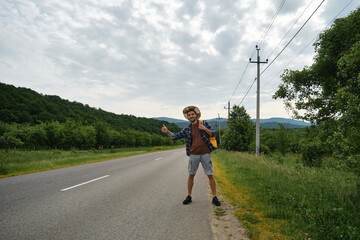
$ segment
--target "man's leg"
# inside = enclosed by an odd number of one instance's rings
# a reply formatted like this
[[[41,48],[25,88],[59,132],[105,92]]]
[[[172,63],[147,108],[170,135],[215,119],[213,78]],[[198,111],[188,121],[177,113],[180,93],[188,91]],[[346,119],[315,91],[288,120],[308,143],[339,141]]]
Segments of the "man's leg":
[[[216,195],[216,187],[215,180],[213,176],[214,175],[207,175],[209,179],[209,183],[212,191],[212,197],[213,195],[212,204],[214,204],[216,206],[220,206],[221,204],[218,199]]]
[[[199,165],[200,157],[199,155],[190,155],[188,166],[188,174],[189,172],[188,180],[188,185],[187,183],[188,189],[188,195],[184,201],[183,200],[183,204],[188,204],[192,202],[191,198],[192,190],[194,182],[194,178]]]
[[[216,195],[216,187],[215,180],[213,176],[213,170],[211,158],[210,154],[205,154],[201,156],[201,163],[203,167],[204,171],[204,173],[208,176],[209,182],[212,192],[213,197],[217,196]]]
[[[204,169],[205,174],[208,176],[209,182],[210,187],[211,187],[213,199],[212,202],[215,206],[220,206],[221,204],[218,199],[216,195],[216,185],[215,180],[213,176],[213,171],[211,158],[210,154],[204,154],[203,156],[202,154],[202,158],[201,162]]]
[[[216,185],[215,180],[213,176],[214,175],[207,175],[209,180],[209,184],[212,192],[213,197],[217,196],[216,195]]]
[[[192,190],[194,182],[194,179],[195,175],[189,175],[188,178],[188,195],[191,197]]]

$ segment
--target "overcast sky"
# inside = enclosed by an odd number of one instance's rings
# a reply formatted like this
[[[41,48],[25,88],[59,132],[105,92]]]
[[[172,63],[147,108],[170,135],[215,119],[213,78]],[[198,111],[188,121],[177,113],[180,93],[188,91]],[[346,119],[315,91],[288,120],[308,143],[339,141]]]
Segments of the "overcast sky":
[[[144,1],[94,0],[74,1],[60,0],[54,1],[0,0],[0,82],[30,88],[43,94],[56,95],[71,101],[76,101],[119,114],[130,114],[141,117],[164,117],[183,118],[182,109],[189,104],[199,106],[204,119],[215,118],[219,112],[222,117],[227,117],[227,102],[231,97],[231,105],[238,104],[256,76],[256,64],[250,64],[245,72],[250,57],[256,59],[255,47],[283,0],[199,1],[192,0],[182,1],[172,1],[166,0]],[[317,36],[346,5],[351,0],[326,0],[303,29],[281,55],[261,76],[261,118],[280,117],[291,118],[291,114],[286,111],[281,100],[273,100],[272,96],[277,89],[280,82],[279,76],[285,67],[292,69],[301,69],[306,65],[311,65],[314,54],[314,49],[311,43],[293,62],[289,63],[313,38]],[[260,45],[261,60],[268,58],[270,63],[323,0],[287,0]],[[242,103],[251,117],[255,118],[256,98],[256,84]],[[360,5],[360,0],[354,0],[338,17],[346,16]],[[234,91],[244,71],[244,77],[234,95]],[[280,42],[293,25],[295,25],[284,40]],[[264,70],[267,64],[262,64],[260,69]]]

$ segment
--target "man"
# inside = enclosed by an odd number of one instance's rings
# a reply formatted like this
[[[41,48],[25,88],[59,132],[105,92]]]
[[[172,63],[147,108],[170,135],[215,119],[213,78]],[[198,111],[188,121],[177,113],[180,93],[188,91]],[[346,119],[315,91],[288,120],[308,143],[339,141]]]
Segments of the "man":
[[[209,140],[209,136],[215,136],[215,131],[211,129],[210,124],[203,120],[203,124],[200,124],[199,120],[201,116],[201,112],[197,107],[193,106],[187,106],[183,111],[185,118],[189,120],[191,124],[178,133],[175,134],[169,131],[165,125],[163,125],[162,132],[165,133],[175,140],[185,138],[186,142],[186,152],[189,157],[188,170],[189,175],[188,178],[188,195],[183,202],[184,205],[191,203],[192,199],[191,195],[194,182],[194,178],[198,168],[200,161],[205,173],[208,177],[213,196],[212,203],[216,206],[220,206],[220,203],[216,195],[216,189],[215,180],[213,176],[213,171],[210,153],[216,149]]]

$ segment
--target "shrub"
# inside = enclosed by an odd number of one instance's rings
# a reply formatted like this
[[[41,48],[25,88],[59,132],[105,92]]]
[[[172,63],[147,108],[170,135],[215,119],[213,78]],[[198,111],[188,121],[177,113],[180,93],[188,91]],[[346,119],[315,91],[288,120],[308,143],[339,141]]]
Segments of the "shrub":
[[[300,144],[301,148],[302,159],[304,164],[305,165],[311,167],[320,167],[322,163],[322,158],[323,156],[326,152],[324,145],[320,141],[316,140],[311,142],[307,142],[306,140],[301,140]]]
[[[345,159],[345,164],[347,165],[348,169],[349,170],[359,175],[360,175],[360,155],[358,154],[359,155],[354,155],[350,156]]]
[[[265,154],[269,154],[271,150],[270,149],[267,145],[260,143],[260,147],[259,152]],[[248,152],[251,153],[255,153],[256,151],[256,142],[252,142],[249,146],[248,148]]]

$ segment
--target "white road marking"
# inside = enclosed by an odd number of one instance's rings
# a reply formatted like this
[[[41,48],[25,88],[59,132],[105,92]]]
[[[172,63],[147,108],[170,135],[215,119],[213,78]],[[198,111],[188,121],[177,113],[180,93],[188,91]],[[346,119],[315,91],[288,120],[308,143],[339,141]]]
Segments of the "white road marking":
[[[161,157],[158,158],[154,160],[157,161],[163,158]]]
[[[61,190],[59,191],[65,191],[81,186],[95,181],[111,176],[109,175],[105,175],[107,176],[103,176],[89,181],[75,185]]]

